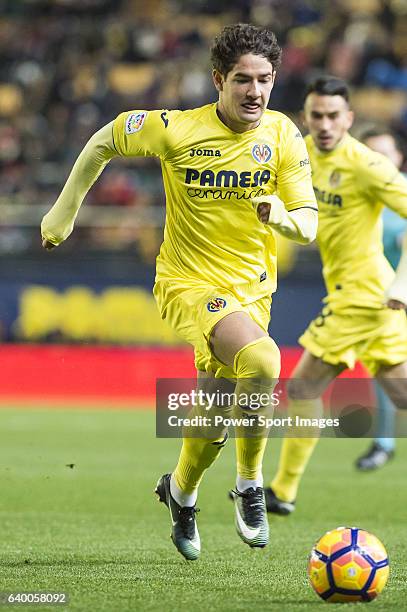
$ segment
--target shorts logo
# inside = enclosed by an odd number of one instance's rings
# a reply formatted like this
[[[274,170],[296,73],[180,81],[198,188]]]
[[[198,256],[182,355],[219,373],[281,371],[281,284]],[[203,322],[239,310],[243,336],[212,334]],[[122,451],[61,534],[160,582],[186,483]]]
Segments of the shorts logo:
[[[252,155],[255,161],[261,164],[266,163],[269,161],[272,155],[272,150],[270,146],[266,144],[262,144],[256,143],[252,149]]]
[[[221,298],[214,298],[207,304],[207,308],[209,312],[217,312],[221,310],[225,307],[227,303],[225,299]]]
[[[146,112],[139,113],[133,113],[129,115],[126,119],[125,124],[125,130],[126,134],[130,134],[135,133],[141,130],[143,126],[146,117],[148,113]]]

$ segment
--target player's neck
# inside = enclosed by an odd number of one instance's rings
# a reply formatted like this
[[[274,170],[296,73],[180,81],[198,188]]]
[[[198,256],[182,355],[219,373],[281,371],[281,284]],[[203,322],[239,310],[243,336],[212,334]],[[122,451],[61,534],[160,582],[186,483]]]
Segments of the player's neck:
[[[314,142],[315,146],[318,152],[324,155],[334,154],[336,152],[344,145],[349,135],[349,132],[346,132],[341,139],[336,144],[333,148],[328,150],[324,149],[320,149],[317,144],[315,140]]]
[[[216,107],[216,113],[221,122],[232,131],[236,133],[242,133],[256,129],[260,124],[261,120],[249,124],[240,122],[234,121],[230,119],[220,106],[219,102]]]

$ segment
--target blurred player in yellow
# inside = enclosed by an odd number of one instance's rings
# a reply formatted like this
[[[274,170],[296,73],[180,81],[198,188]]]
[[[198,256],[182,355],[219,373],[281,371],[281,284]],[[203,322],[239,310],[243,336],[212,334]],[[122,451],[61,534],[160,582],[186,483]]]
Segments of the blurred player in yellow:
[[[116,156],[158,156],[161,161],[167,209],[164,239],[158,258],[154,293],[162,316],[182,337],[193,345],[199,384],[207,389],[219,379],[236,380],[236,394],[259,390],[257,381],[262,381],[262,391],[271,392],[280,371],[280,351],[268,334],[271,294],[276,289],[276,254],[274,230],[303,244],[314,240],[317,227],[317,206],[312,186],[308,156],[304,141],[294,124],[283,114],[266,110],[282,53],[273,34],[268,28],[240,24],[226,27],[215,40],[212,49],[213,79],[220,101],[192,110],[136,110],[123,113],[93,136],[80,155],[58,200],[42,222],[43,247],[50,249],[69,237],[78,210],[87,192],[109,160]],[[226,440],[224,431],[211,438],[204,430],[197,436],[184,437],[179,461],[173,473],[161,476],[155,492],[170,510],[173,542],[184,557],[193,561],[200,555],[200,540],[195,518],[198,486],[205,471],[217,458]],[[262,461],[268,432],[253,436],[242,427],[236,440],[237,470],[236,488],[233,492],[237,532],[244,542],[255,547],[266,546],[269,536],[262,477]],[[250,405],[240,409],[241,416],[250,411]]]
[[[353,114],[349,107],[349,93],[346,83],[333,77],[322,77],[310,85],[304,107],[305,123],[310,133],[306,138],[313,176],[313,184],[319,206],[319,222],[317,239],[321,255],[327,294],[322,312],[309,326],[298,341],[305,349],[288,386],[291,413],[310,417],[319,415],[321,410],[320,396],[331,381],[346,368],[353,368],[356,360],[361,360],[376,378],[397,407],[407,409],[407,325],[405,309],[407,302],[407,235],[404,236],[402,255],[395,274],[383,252],[381,212],[384,204],[403,217],[407,217],[407,181],[391,161],[356,140],[348,132],[353,122]],[[268,511],[283,514],[293,512],[300,480],[318,438],[287,438],[283,442],[277,474],[265,491]]]
[[[379,384],[376,383],[377,413],[375,437],[367,451],[356,460],[356,468],[363,471],[375,470],[383,466],[394,456],[395,450],[394,432],[395,428],[395,408]],[[378,126],[368,128],[359,135],[359,139],[371,149],[384,155],[390,159],[398,169],[402,169],[404,158],[403,148],[398,136],[387,128]],[[401,244],[404,234],[407,230],[407,221],[387,207],[382,211],[383,229],[383,240],[384,254],[394,269],[396,269],[401,257]]]

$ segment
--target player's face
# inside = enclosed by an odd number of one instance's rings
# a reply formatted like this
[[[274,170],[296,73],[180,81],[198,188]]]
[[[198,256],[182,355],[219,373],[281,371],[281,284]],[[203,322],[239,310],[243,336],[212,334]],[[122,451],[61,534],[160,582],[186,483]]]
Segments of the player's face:
[[[365,139],[364,143],[370,148],[374,151],[382,154],[389,158],[396,166],[397,168],[401,168],[403,160],[403,156],[401,152],[397,149],[396,143],[392,135],[388,134],[383,134],[378,136],[373,136],[369,138]]]
[[[215,70],[213,74],[214,83],[219,93],[218,111],[224,123],[235,132],[243,132],[257,127],[263,114],[267,107],[275,78],[275,71],[271,63],[263,56],[251,54],[246,54],[241,56],[239,60],[225,77]]]
[[[314,142],[319,149],[326,152],[334,150],[339,143],[350,128],[353,122],[353,114],[344,98],[339,95],[322,95],[312,92],[307,97],[305,102],[304,111],[305,124],[309,131]]]

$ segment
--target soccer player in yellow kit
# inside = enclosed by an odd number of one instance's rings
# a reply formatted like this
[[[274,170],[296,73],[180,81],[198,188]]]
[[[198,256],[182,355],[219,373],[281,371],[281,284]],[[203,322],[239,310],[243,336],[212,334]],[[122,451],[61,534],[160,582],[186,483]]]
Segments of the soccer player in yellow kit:
[[[288,385],[292,413],[307,416],[317,416],[321,411],[320,396],[331,381],[346,368],[353,368],[356,360],[361,360],[376,378],[397,407],[407,409],[407,323],[405,309],[407,302],[407,233],[404,238],[402,255],[395,274],[383,252],[381,212],[384,204],[403,217],[407,217],[407,181],[390,160],[359,142],[348,134],[354,116],[349,107],[349,93],[346,83],[333,77],[321,77],[309,86],[304,109],[305,123],[310,133],[305,139],[310,157],[314,187],[319,207],[319,220],[317,240],[320,249],[327,294],[322,312],[309,326],[298,341],[305,349]],[[299,483],[318,438],[293,438],[284,438],[277,475],[265,490],[268,511],[287,515],[293,511]]]
[[[136,110],[123,113],[93,136],[82,151],[59,198],[42,222],[43,247],[52,248],[68,238],[83,198],[108,161],[115,156],[156,156],[160,158],[166,195],[166,222],[163,243],[158,257],[154,292],[161,315],[186,340],[194,346],[198,380],[206,386],[220,378],[236,380],[236,395],[256,387],[255,381],[263,381],[263,391],[271,391],[280,371],[280,355],[276,345],[267,332],[270,314],[271,294],[276,289],[276,254],[274,230],[305,245],[315,238],[317,225],[317,206],[312,186],[308,156],[301,133],[284,114],[266,110],[282,52],[269,28],[238,24],[223,29],[212,46],[213,80],[219,95],[219,102],[191,110]],[[178,464],[172,474],[166,474],[158,480],[156,492],[170,510],[173,542],[184,557],[193,561],[200,555],[200,540],[195,518],[198,486],[205,471],[215,460],[227,439],[223,434],[211,439],[203,430],[202,437],[184,437]],[[261,436],[241,435],[236,439],[237,479],[234,493],[236,528],[241,539],[250,546],[264,547],[269,536],[261,469],[267,434]]]

